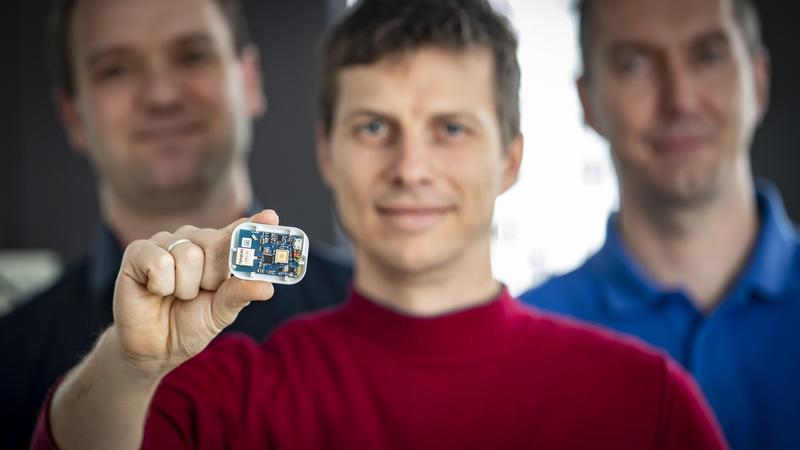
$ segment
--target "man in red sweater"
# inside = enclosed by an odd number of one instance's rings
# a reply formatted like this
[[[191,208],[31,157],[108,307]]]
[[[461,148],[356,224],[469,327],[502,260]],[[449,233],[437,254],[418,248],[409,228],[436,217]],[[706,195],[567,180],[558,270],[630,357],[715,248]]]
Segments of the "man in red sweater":
[[[507,22],[483,0],[365,0],[330,33],[324,49],[318,160],[324,177],[333,190],[342,224],[353,242],[356,267],[352,290],[346,305],[289,323],[260,345],[244,337],[223,337],[208,345],[251,299],[270,298],[271,284],[229,278],[227,249],[233,224],[221,230],[186,227],[131,244],[126,251],[115,292],[115,324],[102,335],[95,348],[57,387],[44,409],[33,444],[35,448],[209,448],[273,449],[358,448],[720,449],[726,447],[706,404],[686,375],[664,357],[597,331],[522,308],[492,276],[488,254],[494,198],[515,183],[522,154],[518,100],[519,78],[515,38]],[[250,219],[262,223],[278,223],[274,211],[265,211]]]

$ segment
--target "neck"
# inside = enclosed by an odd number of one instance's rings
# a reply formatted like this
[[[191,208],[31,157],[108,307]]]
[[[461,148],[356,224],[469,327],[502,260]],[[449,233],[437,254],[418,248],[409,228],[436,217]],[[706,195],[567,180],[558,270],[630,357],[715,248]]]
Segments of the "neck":
[[[697,309],[705,313],[713,311],[744,266],[757,237],[759,224],[752,179],[745,176],[741,181],[727,189],[722,189],[720,195],[701,205],[660,207],[656,208],[638,203],[623,195],[618,225],[622,239],[635,258],[658,283],[670,287],[680,287],[686,290]]]
[[[476,258],[471,255],[459,258],[457,262],[438,268],[412,271],[403,271],[390,268],[356,248],[355,252],[356,260],[354,278],[354,285],[362,294],[391,309],[413,316],[427,317],[445,314],[477,306],[491,300],[499,293],[500,284],[492,278],[489,254],[489,246],[487,241],[485,251],[475,252],[483,254],[482,258]]]
[[[249,178],[246,168],[240,167],[231,170],[206,192],[191,196],[181,195],[171,198],[170,193],[164,193],[159,201],[146,205],[126,200],[125,196],[120,195],[107,183],[101,183],[99,189],[100,204],[103,217],[123,247],[138,239],[146,239],[160,231],[173,231],[182,226],[187,224],[199,227],[220,228],[241,217],[247,210],[252,202],[253,196]],[[160,205],[153,208],[152,204]]]

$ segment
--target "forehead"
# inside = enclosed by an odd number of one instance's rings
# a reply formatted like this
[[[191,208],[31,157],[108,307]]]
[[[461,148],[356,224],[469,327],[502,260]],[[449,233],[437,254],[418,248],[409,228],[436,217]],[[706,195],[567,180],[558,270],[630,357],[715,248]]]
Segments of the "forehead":
[[[344,68],[338,73],[338,111],[354,108],[367,108],[377,111],[390,112],[390,110],[411,109],[418,112],[428,112],[440,110],[475,110],[485,108],[494,109],[494,74],[493,55],[487,47],[472,47],[461,51],[430,47],[398,55],[387,56],[375,63]]]
[[[720,31],[730,33],[737,29],[735,22],[731,0],[596,0],[591,37],[598,46],[612,45],[621,42],[633,42],[657,45],[677,45],[686,44],[699,35],[713,31]]]
[[[187,35],[201,33],[209,35],[212,39],[232,43],[232,35],[219,7],[214,0],[80,0],[72,16],[70,41],[74,54],[85,54],[113,47],[144,47],[161,45]]]

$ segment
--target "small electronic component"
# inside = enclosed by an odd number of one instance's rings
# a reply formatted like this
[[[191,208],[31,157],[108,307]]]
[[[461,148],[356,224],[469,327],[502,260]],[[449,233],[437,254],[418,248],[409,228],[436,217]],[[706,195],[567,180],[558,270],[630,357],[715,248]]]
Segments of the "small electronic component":
[[[238,278],[248,280],[259,280],[282,284],[294,284],[300,281],[304,275],[308,257],[309,241],[305,233],[297,228],[284,226],[260,224],[251,222],[246,222],[236,227],[233,232],[231,238],[229,262],[231,273]]]

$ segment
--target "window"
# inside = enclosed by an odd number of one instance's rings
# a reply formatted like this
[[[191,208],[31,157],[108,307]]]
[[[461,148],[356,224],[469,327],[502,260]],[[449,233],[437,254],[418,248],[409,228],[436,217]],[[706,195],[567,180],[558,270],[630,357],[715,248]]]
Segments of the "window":
[[[516,185],[498,199],[495,212],[492,251],[492,266],[496,277],[507,285],[514,295],[542,281],[550,274],[561,273],[575,268],[601,245],[605,236],[606,215],[618,205],[616,179],[606,144],[599,136],[583,125],[582,112],[574,82],[580,64],[575,19],[568,0],[500,0],[492,2],[498,9],[507,14],[517,30],[520,43],[518,56],[522,69],[521,111],[525,148],[520,176]]]

